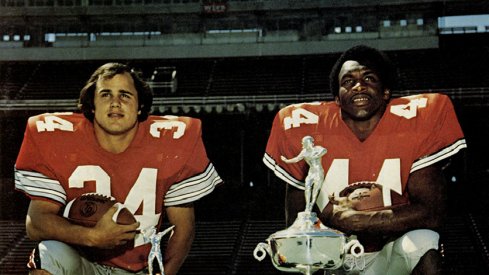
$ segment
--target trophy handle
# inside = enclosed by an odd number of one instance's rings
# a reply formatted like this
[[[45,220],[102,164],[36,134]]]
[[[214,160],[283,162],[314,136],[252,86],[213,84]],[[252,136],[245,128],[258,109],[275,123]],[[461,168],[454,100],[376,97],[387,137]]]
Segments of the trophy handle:
[[[259,261],[261,261],[266,257],[267,253],[270,254],[270,248],[268,244],[261,242],[257,244],[257,245],[253,252],[254,257]]]
[[[358,258],[364,254],[364,248],[358,240],[354,239],[345,244],[344,248],[344,252],[347,253],[349,252],[352,255],[357,258]]]

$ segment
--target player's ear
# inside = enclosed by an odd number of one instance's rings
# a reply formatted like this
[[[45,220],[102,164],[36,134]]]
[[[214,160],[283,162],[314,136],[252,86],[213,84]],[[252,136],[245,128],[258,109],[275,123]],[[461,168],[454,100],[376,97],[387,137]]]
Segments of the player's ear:
[[[337,105],[340,105],[340,101],[338,96],[336,96],[335,95],[334,100]]]
[[[384,99],[388,100],[389,98],[390,100],[391,94],[390,90],[386,88],[385,90],[384,88]]]

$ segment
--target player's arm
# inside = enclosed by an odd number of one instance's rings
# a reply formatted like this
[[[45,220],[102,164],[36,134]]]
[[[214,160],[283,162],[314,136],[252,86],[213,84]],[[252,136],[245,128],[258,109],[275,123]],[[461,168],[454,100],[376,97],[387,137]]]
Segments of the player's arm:
[[[45,240],[56,240],[70,244],[104,248],[111,248],[125,243],[129,240],[134,239],[135,231],[140,223],[129,225],[119,225],[112,221],[112,215],[116,212],[116,207],[111,208],[99,221],[94,228],[85,227],[73,224],[58,214],[61,207],[57,204],[42,200],[31,200],[28,210],[26,221],[26,230],[30,239],[38,241]]]
[[[436,229],[442,225],[443,219],[446,213],[446,183],[440,166],[433,165],[414,172],[410,175],[408,182],[408,188],[410,203],[406,205],[401,206],[385,211],[357,211],[350,209],[337,211],[333,210],[332,214],[329,219],[330,226],[347,233],[354,234],[373,234],[396,235],[409,230],[421,228]]]
[[[194,207],[192,203],[189,204],[167,207],[166,212],[170,224],[175,225],[174,231],[168,242],[165,252],[164,267],[165,271],[165,275],[176,275],[189,252],[195,235],[195,222]]]

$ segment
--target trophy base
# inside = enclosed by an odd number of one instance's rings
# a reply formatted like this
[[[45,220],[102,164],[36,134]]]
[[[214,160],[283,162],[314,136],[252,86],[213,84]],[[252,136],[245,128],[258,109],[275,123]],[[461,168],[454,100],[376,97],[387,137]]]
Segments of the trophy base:
[[[305,274],[310,274],[320,269],[336,269],[342,266],[344,259],[344,245],[346,241],[346,237],[342,232],[331,229],[323,225],[317,217],[316,213],[304,211],[299,213],[297,218],[291,226],[285,230],[279,231],[271,235],[268,240],[272,254],[272,261],[277,269],[287,272],[299,272]]]
[[[288,228],[291,229],[295,229],[303,231],[308,231],[320,228],[326,229],[327,227],[323,225],[319,219],[318,218],[316,213],[314,212],[302,211],[304,212],[299,212],[296,219],[293,224]]]
[[[265,256],[267,252],[270,255],[272,262],[276,269],[285,272],[293,272],[305,274],[311,274],[321,269],[335,270],[342,267],[347,252],[349,251],[356,257],[363,255],[363,246],[355,239],[350,240],[344,233],[324,226],[317,217],[316,213],[304,211],[299,213],[293,224],[285,230],[278,231],[268,237],[267,243],[259,243],[255,249],[254,254],[255,258],[261,261]]]

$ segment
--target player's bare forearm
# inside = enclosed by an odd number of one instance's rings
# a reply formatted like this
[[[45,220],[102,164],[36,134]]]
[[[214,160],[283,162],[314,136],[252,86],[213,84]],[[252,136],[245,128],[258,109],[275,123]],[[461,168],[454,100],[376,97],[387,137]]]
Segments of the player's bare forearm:
[[[30,204],[26,220],[26,230],[30,239],[39,241],[42,240],[56,240],[67,243],[77,245],[90,246],[104,248],[110,248],[124,243],[134,238],[135,233],[134,230],[138,227],[138,223],[131,225],[118,225],[112,221],[111,216],[115,211],[115,209],[109,210],[94,228],[85,227],[73,224],[64,218],[58,215],[60,208],[61,207],[53,203],[39,200],[32,200]]]
[[[85,245],[81,236],[88,235],[88,229],[83,227],[72,224],[58,214],[60,207],[57,205],[49,202],[37,200],[32,200],[29,206],[26,221],[26,230],[30,239],[38,241],[43,240],[52,239],[74,244]]]
[[[435,229],[439,226],[438,219],[424,213],[427,213],[422,207],[418,207],[411,205],[401,206],[394,210],[368,211],[344,210],[335,213],[330,220],[329,225],[334,228],[349,234],[363,234],[386,235],[386,236],[399,234],[417,228],[424,228]]]
[[[195,218],[193,205],[186,205],[181,207],[171,207],[167,208],[167,214],[169,222],[175,226],[174,231],[169,240],[165,252],[165,264],[164,262],[165,275],[175,275],[178,271],[185,260],[190,250],[195,234]]]
[[[431,166],[413,173],[409,180],[409,185],[410,203],[390,210],[376,211],[357,211],[350,209],[342,209],[338,211],[333,210],[332,214],[329,219],[329,225],[339,230],[352,234],[375,234],[394,235],[414,229],[421,228],[436,229],[442,225],[446,210],[446,185],[440,170],[437,167]]]
[[[169,241],[165,253],[165,261],[164,265],[165,271],[165,275],[175,275],[178,271],[184,262],[190,250],[191,246],[193,240],[193,234],[189,232],[183,234],[178,231],[175,226],[175,232]],[[188,234],[192,235],[190,239]]]

